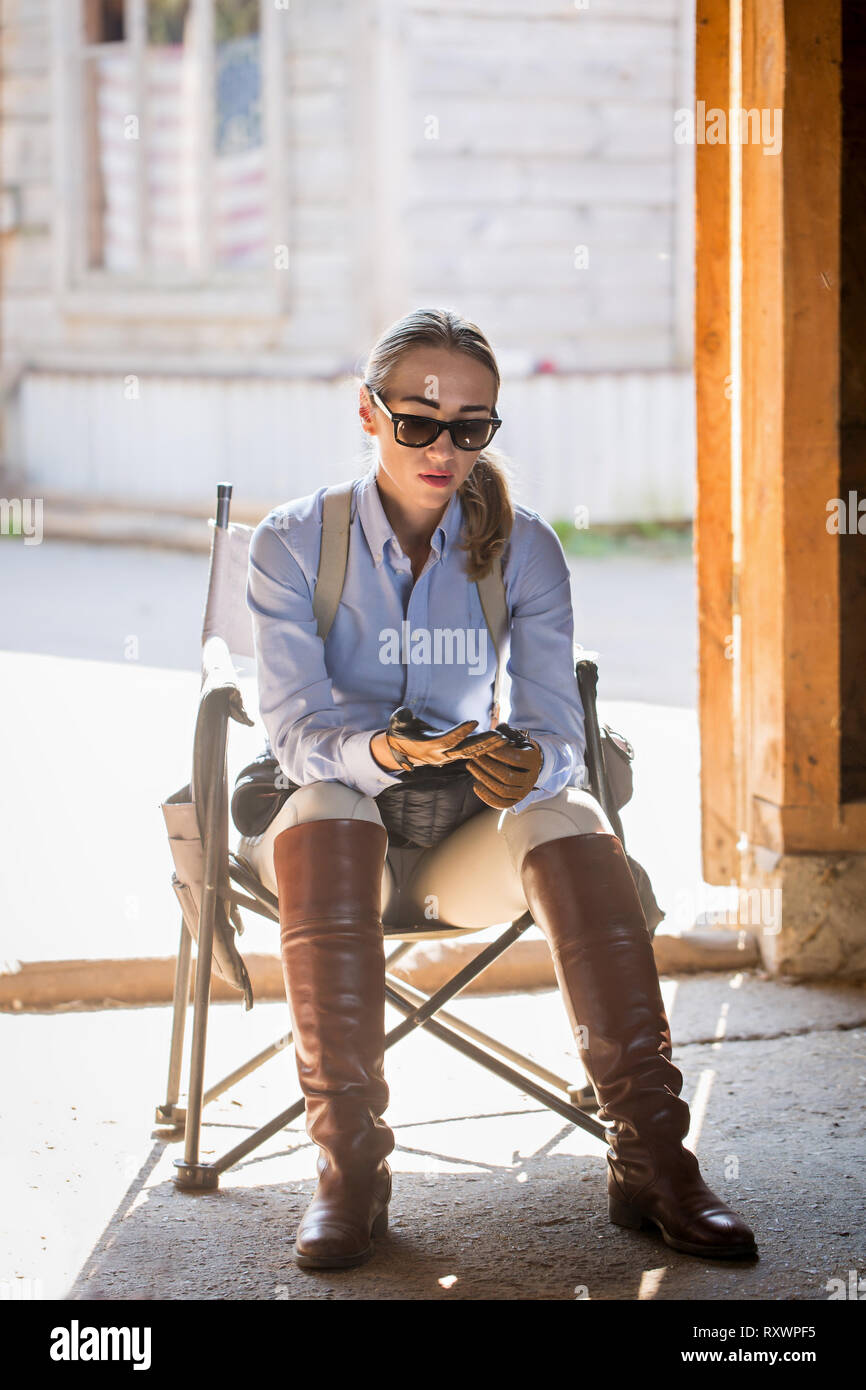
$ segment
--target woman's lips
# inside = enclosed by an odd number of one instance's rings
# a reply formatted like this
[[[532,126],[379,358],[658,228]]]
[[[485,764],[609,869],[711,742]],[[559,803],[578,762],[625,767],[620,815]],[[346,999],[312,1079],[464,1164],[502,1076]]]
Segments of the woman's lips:
[[[418,476],[424,481],[435,487],[443,487],[450,481],[453,475],[449,473],[423,473]]]

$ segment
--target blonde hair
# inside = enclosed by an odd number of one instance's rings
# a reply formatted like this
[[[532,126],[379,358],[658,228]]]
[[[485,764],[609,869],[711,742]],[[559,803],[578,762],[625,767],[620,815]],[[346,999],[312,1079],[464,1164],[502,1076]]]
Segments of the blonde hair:
[[[464,513],[463,539],[457,544],[467,555],[465,569],[469,580],[474,582],[487,574],[494,559],[500,555],[510,534],[514,519],[514,512],[510,493],[508,460],[500,450],[487,446],[479,455],[470,473],[458,490]],[[386,395],[391,374],[407,352],[421,345],[447,348],[464,353],[483,363],[493,373],[498,397],[500,375],[493,351],[487,339],[476,325],[450,309],[416,309],[391,325],[379,338],[369,354],[363,378],[378,395]]]

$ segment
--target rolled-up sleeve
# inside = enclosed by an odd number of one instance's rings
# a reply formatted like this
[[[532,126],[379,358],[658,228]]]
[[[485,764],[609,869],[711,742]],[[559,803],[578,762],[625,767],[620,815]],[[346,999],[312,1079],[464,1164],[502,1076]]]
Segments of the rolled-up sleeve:
[[[397,780],[399,775],[381,768],[370,751],[370,740],[377,729],[362,731],[345,728],[343,713],[335,702],[312,604],[312,592],[301,567],[290,548],[291,531],[268,515],[255,529],[250,544],[247,599],[253,622],[260,713],[275,757],[284,773],[299,786],[316,781],[341,781],[372,797]]]
[[[526,547],[514,567],[510,647],[507,671],[510,681],[509,725],[526,729],[542,750],[543,764],[534,788],[509,810],[516,815],[535,802],[554,796],[571,783],[585,756],[585,728],[584,713],[575,675],[573,647],[574,626],[569,569],[559,539],[550,524],[536,513]]]

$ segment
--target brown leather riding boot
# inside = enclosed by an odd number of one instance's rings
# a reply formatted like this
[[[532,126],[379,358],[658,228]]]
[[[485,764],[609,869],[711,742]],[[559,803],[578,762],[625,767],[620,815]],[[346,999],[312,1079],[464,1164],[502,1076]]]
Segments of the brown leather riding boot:
[[[744,1221],[704,1184],[695,1155],[681,1144],[690,1126],[689,1108],[680,1095],[684,1077],[672,1062],[670,1030],[662,999],[652,945],[638,894],[621,843],[614,834],[590,833],[546,841],[527,852],[520,875],[528,907],[550,946],[555,970],[582,1061],[599,1104],[599,1120],[612,1123],[608,1153],[609,1216],[615,1224],[638,1229],[647,1221],[654,1223],[670,1247],[699,1256],[742,1257],[757,1253],[753,1233]]]
[[[278,834],[274,844],[274,862],[278,893],[283,971],[290,1009],[298,1075],[305,1099],[307,1134],[319,1146],[317,1190],[300,1223],[294,1249],[297,1264],[310,1268],[345,1267],[361,1263],[374,1252],[370,1237],[386,1234],[392,1172],[384,1157],[394,1149],[394,1134],[380,1117],[388,1104],[389,1090],[384,1077],[385,956],[380,906],[387,833],[381,825],[356,819],[327,819],[298,824]]]

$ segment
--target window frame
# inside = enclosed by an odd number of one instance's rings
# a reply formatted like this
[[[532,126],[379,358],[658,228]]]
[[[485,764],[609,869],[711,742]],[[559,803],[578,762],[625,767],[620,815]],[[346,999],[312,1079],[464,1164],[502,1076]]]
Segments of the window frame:
[[[202,166],[204,239],[200,266],[118,272],[86,265],[87,197],[85,138],[86,61],[108,45],[84,43],[85,0],[54,0],[52,12],[54,111],[54,182],[56,221],[55,291],[64,312],[175,318],[201,314],[272,318],[285,315],[289,308],[290,277],[286,270],[267,265],[257,268],[212,267],[207,210],[214,186],[206,179],[210,161]],[[262,108],[268,245],[291,245],[284,151],[279,137],[284,101],[281,79],[284,69],[286,26],[280,22],[284,13],[267,0],[259,0],[262,62]],[[198,16],[199,74],[205,89],[213,93],[213,0],[190,0]],[[138,55],[146,32],[146,0],[125,0],[126,34],[138,33]],[[213,105],[201,109],[196,135],[199,148],[213,149],[210,141],[202,141],[202,133],[212,129]],[[143,212],[138,231],[140,237],[147,211],[140,182]],[[142,63],[136,62],[136,80],[141,81]],[[139,159],[139,180],[145,164]]]

